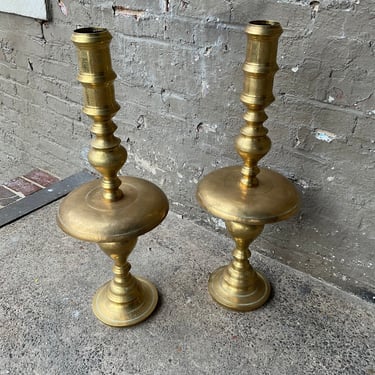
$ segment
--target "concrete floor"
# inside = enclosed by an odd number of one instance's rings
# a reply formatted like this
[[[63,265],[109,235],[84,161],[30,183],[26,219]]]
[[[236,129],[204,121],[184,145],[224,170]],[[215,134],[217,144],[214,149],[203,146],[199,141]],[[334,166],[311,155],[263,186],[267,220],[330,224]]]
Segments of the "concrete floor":
[[[375,310],[374,306],[255,252],[252,257],[253,264],[267,275],[273,286],[273,298],[263,307],[251,313],[235,313],[221,308],[212,301],[207,291],[207,280],[210,272],[229,261],[232,244],[230,239],[202,228],[172,213],[161,226],[141,238],[130,259],[135,273],[151,279],[159,290],[160,302],[157,310],[148,320],[133,328],[118,329],[105,326],[96,319],[91,310],[91,299],[97,288],[111,277],[111,261],[94,244],[84,243],[68,237],[59,230],[55,223],[57,204],[50,205],[0,229],[0,280],[2,292],[0,296],[0,374],[36,374],[40,375],[111,374],[305,374],[375,374]]]

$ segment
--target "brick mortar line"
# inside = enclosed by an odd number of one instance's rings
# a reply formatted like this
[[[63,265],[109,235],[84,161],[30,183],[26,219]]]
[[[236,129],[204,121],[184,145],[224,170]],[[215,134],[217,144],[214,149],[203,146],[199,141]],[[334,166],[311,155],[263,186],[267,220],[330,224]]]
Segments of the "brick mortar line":
[[[0,79],[11,84],[15,84],[19,87],[22,88],[26,88],[30,90],[32,90],[41,91],[36,86],[32,86],[33,80],[29,79],[29,82],[27,83],[20,81],[17,80],[11,77],[8,78],[0,77]],[[54,80],[48,80],[49,76],[47,76],[41,73],[36,73],[34,72],[35,77],[42,78],[48,78],[45,81],[52,84],[52,85],[56,86],[56,83],[61,84],[65,84],[66,89],[67,88],[71,87],[70,86],[68,81],[59,81],[57,76]],[[29,78],[34,78],[33,76]]]
[[[43,189],[46,187],[42,185],[32,180],[31,180],[24,176],[20,176],[20,178],[37,186]]]
[[[298,96],[290,94],[285,94],[281,96],[280,97],[280,98],[284,97],[285,98],[294,100],[294,103],[299,102],[306,103],[311,105],[315,107],[327,109],[334,110],[341,112],[348,113],[359,117],[370,118],[374,118],[374,116],[370,115],[365,112],[345,107],[343,107],[328,103],[314,99],[305,98],[301,99]]]
[[[139,89],[146,94],[148,94],[147,90],[150,90],[149,85],[148,86],[146,82],[135,82],[139,84],[131,84],[126,78],[120,81],[115,81],[117,86],[122,87],[127,90],[132,89],[134,88]],[[160,89],[164,89],[167,94],[170,93],[180,96],[182,98],[190,101],[195,99],[195,95],[192,95],[185,92],[178,91],[174,89],[165,89],[164,87],[160,86],[154,86],[153,90],[155,90],[150,93],[161,96]]]
[[[62,60],[57,60],[51,57],[45,57],[45,55],[41,56],[42,55],[29,55],[32,56],[37,57],[40,61],[41,62],[47,62],[52,64],[50,65],[55,65],[58,67],[62,66],[66,67],[70,67],[73,65],[70,63],[68,63]],[[33,64],[35,64],[35,61],[33,61]],[[68,44],[68,41],[67,42]]]
[[[180,43],[169,40],[165,40],[150,36],[139,36],[126,34],[122,34],[126,39],[132,42],[136,42],[151,43],[155,45],[161,45],[163,46],[172,48],[179,47],[179,50],[193,51],[197,50],[203,47],[195,46],[191,43],[182,44]]]
[[[76,117],[72,117],[68,116],[67,115],[60,112],[58,112],[52,107],[54,106],[47,106],[40,104],[27,103],[32,106],[36,108],[43,108],[44,113],[60,117],[65,120],[71,121],[72,120],[79,121]],[[71,101],[65,101],[56,97],[60,102],[67,104],[73,108],[74,107],[82,108],[82,104],[80,103],[75,102]],[[7,94],[8,93],[3,93],[4,95],[5,96],[11,99],[23,100],[27,102],[27,100],[17,95],[16,96]],[[2,118],[12,122],[19,125],[17,122],[12,120],[8,117],[6,117],[2,116]],[[4,104],[4,108],[14,109],[13,107],[9,107]],[[21,114],[21,112],[17,110],[13,110],[18,114]]]
[[[62,158],[51,151],[47,150],[49,149],[44,149],[42,153],[39,149],[33,153],[32,158],[33,156],[33,160],[40,162],[40,164],[46,163],[46,157],[47,155],[51,155],[51,160],[55,159],[65,165],[77,164],[78,161],[80,165],[81,159],[78,153],[76,159],[69,160]],[[52,142],[54,146],[64,152],[65,155],[70,153],[73,152],[71,149],[61,145],[54,142],[49,141],[50,145]],[[16,138],[16,140],[19,140],[22,145],[31,146],[32,148],[33,144],[22,138],[16,135],[13,135],[12,138]],[[51,164],[49,161],[49,165]]]
[[[49,93],[46,93],[45,96],[47,98],[51,98],[63,103],[68,103],[72,105],[82,106],[82,104],[74,102],[69,99],[62,98],[53,94]]]
[[[178,14],[172,11],[166,12],[148,11],[145,8],[145,15],[140,19],[146,20],[150,19],[163,21],[164,20],[180,21],[195,25],[211,24],[215,26],[220,25],[224,25],[224,27],[229,28],[234,30],[238,30],[243,31],[247,23],[217,20],[216,21],[217,17],[204,15],[200,16],[189,16]],[[111,17],[116,18],[121,17],[121,15],[113,15],[113,12]],[[63,21],[59,20],[61,24],[70,24]],[[104,9],[101,9],[102,13],[104,13]],[[228,8],[228,15],[230,12]],[[129,17],[133,17],[130,14]],[[207,18],[211,20],[207,21]]]
[[[34,141],[39,139],[41,135],[47,142],[52,143],[56,146],[62,148],[65,152],[70,151],[72,151],[72,149],[67,147],[62,144],[56,143],[55,140],[48,137],[46,137],[45,133],[41,132],[34,133],[34,138],[30,138],[27,140],[20,135],[19,134],[11,133],[5,133],[0,130],[2,135],[6,134],[9,138],[16,141],[20,141],[21,144],[32,147],[34,143],[33,144]],[[43,159],[39,159],[42,161],[43,163]],[[32,154],[35,155],[35,152]],[[72,141],[71,139],[70,142]]]

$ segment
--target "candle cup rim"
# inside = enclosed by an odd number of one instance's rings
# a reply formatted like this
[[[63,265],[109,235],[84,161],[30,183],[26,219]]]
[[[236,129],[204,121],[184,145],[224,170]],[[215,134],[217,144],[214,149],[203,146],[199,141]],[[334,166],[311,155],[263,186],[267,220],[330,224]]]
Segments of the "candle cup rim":
[[[78,28],[74,30],[74,33],[81,34],[96,34],[104,32],[108,31],[106,30],[108,29],[97,27],[84,27],[82,28]]]
[[[280,23],[276,21],[270,20],[255,20],[249,22],[245,29],[245,33],[252,38],[274,38],[279,36],[282,34],[283,30]]]
[[[105,43],[109,42],[112,38],[111,34],[109,32],[106,28],[96,27],[82,27],[84,28],[79,28],[74,31],[72,35],[71,39],[76,46],[82,46],[95,44],[100,43]]]
[[[276,21],[270,20],[254,20],[249,22],[249,25],[260,26],[274,27],[278,28],[280,27],[280,23]]]

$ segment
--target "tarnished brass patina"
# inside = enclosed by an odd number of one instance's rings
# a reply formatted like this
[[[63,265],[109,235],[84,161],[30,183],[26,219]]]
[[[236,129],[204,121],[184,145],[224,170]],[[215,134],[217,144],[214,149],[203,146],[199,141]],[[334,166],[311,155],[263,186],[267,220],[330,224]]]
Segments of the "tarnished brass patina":
[[[266,224],[284,220],[295,214],[299,208],[299,195],[293,184],[283,176],[271,170],[258,167],[258,161],[267,154],[272,144],[267,134],[268,130],[262,124],[267,118],[264,109],[275,100],[272,93],[274,73],[279,69],[276,62],[278,39],[283,31],[279,23],[271,21],[253,21],[245,29],[248,40],[246,58],[243,68],[244,72],[244,83],[241,101],[245,104],[247,111],[244,116],[245,124],[236,140],[236,150],[245,163],[241,166],[236,166],[219,169],[205,176],[198,185],[197,198],[202,207],[214,215],[225,220],[226,226],[236,245],[232,253],[233,258],[230,264],[215,271],[210,276],[208,288],[213,299],[226,308],[241,311],[248,311],[258,308],[266,302],[270,294],[270,284],[263,274],[253,269],[248,260],[250,256],[249,246],[260,234]]]
[[[103,322],[112,326],[129,326],[141,322],[151,314],[157,304],[158,294],[153,284],[143,278],[135,277],[129,272],[131,267],[127,260],[137,241],[137,237],[151,230],[162,222],[168,211],[168,202],[166,196],[157,186],[143,179],[125,176],[119,177],[118,172],[126,161],[127,153],[120,143],[120,139],[114,136],[114,132],[117,128],[111,119],[120,108],[115,99],[113,80],[117,77],[112,69],[109,45],[112,38],[107,29],[95,28],[83,28],[75,31],[71,39],[78,50],[79,72],[78,79],[84,87],[84,112],[93,119],[92,132],[95,136],[88,156],[90,164],[102,175],[102,179],[84,184],[69,194],[62,202],[59,208],[57,222],[61,229],[68,234],[79,239],[98,243],[100,247],[114,262],[113,272],[115,277],[99,289],[93,298],[93,312]]]

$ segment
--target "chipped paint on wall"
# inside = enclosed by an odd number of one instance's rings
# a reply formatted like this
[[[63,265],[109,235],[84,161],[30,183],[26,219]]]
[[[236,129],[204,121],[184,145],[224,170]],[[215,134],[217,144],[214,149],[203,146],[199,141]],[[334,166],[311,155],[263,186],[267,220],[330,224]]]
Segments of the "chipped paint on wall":
[[[156,175],[158,171],[159,172],[164,173],[165,171],[149,161],[140,157],[136,154],[134,154],[134,159],[136,164],[142,169],[154,175]]]
[[[316,139],[329,143],[330,143],[335,139],[337,138],[336,134],[332,133],[331,132],[319,129],[317,129],[314,135]]]
[[[137,20],[138,20],[144,17],[146,11],[137,9],[132,9],[117,5],[112,6],[114,16],[120,16],[133,17]]]
[[[68,15],[68,11],[66,6],[63,2],[62,0],[58,0],[58,5],[62,14],[66,16]]]
[[[292,72],[296,73],[297,71],[298,73],[299,68],[298,64],[297,66],[291,68]]]

